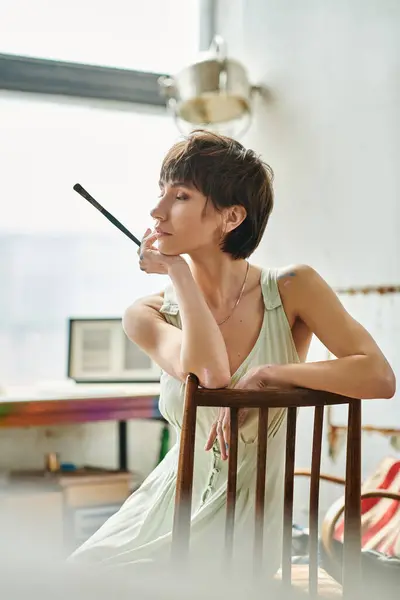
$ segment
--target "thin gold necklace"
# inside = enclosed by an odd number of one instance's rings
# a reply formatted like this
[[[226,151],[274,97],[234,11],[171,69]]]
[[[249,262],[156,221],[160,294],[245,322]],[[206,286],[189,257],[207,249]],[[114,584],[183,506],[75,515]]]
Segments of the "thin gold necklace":
[[[245,276],[239,295],[235,304],[231,312],[225,319],[220,322],[217,322],[218,327],[219,326],[223,324],[231,317],[233,313],[240,301],[242,297],[245,287],[249,271],[249,267],[250,265],[248,261],[247,263],[247,267]]]

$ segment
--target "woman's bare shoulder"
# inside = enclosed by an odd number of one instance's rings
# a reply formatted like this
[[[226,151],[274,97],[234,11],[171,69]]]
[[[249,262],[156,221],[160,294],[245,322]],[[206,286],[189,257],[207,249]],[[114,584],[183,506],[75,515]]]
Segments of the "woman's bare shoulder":
[[[304,273],[312,269],[307,265],[297,264],[293,264],[288,266],[282,267],[277,269],[277,282],[279,293],[289,322],[292,326],[297,319],[298,309],[298,290],[299,286],[303,286]]]
[[[293,264],[288,266],[277,268],[277,279],[278,285],[280,292],[284,293],[286,289],[291,287],[291,283],[297,282],[304,283],[304,279],[308,273],[315,272],[310,266],[302,264]]]

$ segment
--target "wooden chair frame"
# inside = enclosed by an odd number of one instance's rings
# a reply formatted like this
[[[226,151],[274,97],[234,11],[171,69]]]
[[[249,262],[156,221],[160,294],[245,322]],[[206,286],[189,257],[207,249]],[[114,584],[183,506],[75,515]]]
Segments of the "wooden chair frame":
[[[216,407],[229,407],[231,415],[231,428],[229,448],[225,538],[226,554],[228,561],[232,558],[236,495],[236,481],[238,446],[238,411],[242,408],[253,408],[259,410],[255,517],[256,521],[254,545],[254,573],[259,573],[262,567],[266,471],[268,446],[267,439],[267,429],[269,408],[287,408],[286,456],[285,461],[283,540],[282,557],[282,580],[285,585],[291,585],[291,556],[295,453],[297,408],[302,407],[315,407],[314,419],[310,493],[309,527],[310,531],[309,545],[309,594],[316,597],[318,588],[318,519],[320,470],[324,407],[329,405],[348,404],[348,426],[346,468],[344,553],[343,568],[343,597],[353,597],[359,588],[361,571],[361,421],[361,401],[340,395],[301,388],[267,388],[261,391],[226,389],[213,390],[201,388],[195,375],[189,374],[186,382],[183,421],[181,435],[173,530],[172,559],[185,560],[189,555],[189,546],[197,407],[203,406]]]

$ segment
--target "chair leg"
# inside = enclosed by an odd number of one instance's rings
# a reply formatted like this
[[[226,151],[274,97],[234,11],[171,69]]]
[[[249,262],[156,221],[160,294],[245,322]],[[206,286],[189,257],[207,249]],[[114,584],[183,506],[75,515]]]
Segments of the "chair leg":
[[[188,559],[190,536],[191,514],[193,479],[196,423],[196,416],[197,412],[196,405],[194,398],[198,385],[198,379],[193,375],[189,375],[187,380],[185,392],[184,410],[179,453],[178,476],[176,488],[175,505],[172,539],[172,559],[181,561]]]
[[[344,544],[343,567],[343,598],[356,598],[361,586],[361,401],[354,401],[349,403],[348,416],[348,426],[346,468],[345,505]]]

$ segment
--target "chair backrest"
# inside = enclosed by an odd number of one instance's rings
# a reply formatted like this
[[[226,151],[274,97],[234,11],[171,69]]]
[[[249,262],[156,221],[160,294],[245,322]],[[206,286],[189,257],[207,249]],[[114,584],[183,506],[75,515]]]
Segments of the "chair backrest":
[[[309,545],[309,595],[317,594],[318,574],[318,531],[319,485],[324,409],[327,405],[348,404],[348,433],[347,440],[343,577],[343,594],[352,594],[358,589],[360,578],[360,504],[361,482],[361,401],[335,394],[301,388],[270,388],[256,391],[231,389],[213,390],[200,388],[197,377],[191,374],[187,377],[177,480],[172,550],[172,558],[183,560],[189,555],[190,525],[197,407],[203,406],[216,407],[229,407],[231,415],[231,428],[229,448],[225,540],[227,559],[232,556],[236,495],[236,483],[238,448],[238,412],[242,407],[259,409],[255,517],[256,521],[254,545],[254,568],[257,575],[262,565],[266,471],[268,446],[267,439],[268,412],[270,408],[287,408],[286,456],[285,461],[282,572],[283,583],[290,585],[295,452],[297,408],[302,407],[315,407],[314,418],[309,513],[310,540]]]

